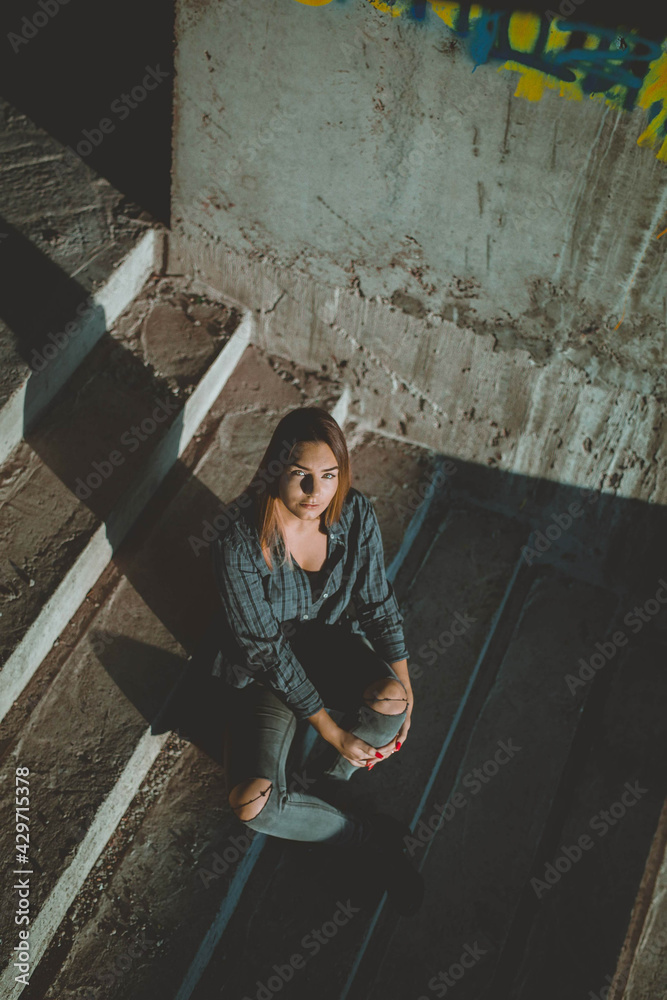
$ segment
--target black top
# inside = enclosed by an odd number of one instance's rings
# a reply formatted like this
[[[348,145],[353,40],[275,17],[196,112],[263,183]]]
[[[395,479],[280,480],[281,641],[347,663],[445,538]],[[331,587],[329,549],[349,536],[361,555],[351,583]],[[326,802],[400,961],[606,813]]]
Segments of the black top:
[[[320,571],[313,571],[303,570],[307,575],[310,582],[313,600],[317,601],[322,592],[325,580],[325,566]]]

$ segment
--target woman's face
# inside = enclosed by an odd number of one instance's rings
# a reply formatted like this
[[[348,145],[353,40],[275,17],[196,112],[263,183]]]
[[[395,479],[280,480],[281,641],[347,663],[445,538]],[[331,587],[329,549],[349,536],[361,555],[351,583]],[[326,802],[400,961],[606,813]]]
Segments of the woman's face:
[[[336,494],[338,486],[338,470],[335,455],[329,446],[323,442],[299,442],[295,446],[290,457],[291,462],[280,477],[278,485],[280,499],[289,512],[303,522],[318,520]],[[306,506],[311,503],[316,506]]]

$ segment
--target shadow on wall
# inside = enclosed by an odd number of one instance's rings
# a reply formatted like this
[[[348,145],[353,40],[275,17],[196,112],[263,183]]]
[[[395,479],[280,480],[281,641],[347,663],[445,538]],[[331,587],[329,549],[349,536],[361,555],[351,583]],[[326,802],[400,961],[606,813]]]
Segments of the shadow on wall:
[[[3,52],[0,62],[0,89],[9,102],[85,162],[121,192],[164,224],[169,225],[173,58],[174,0],[150,0],[140,5],[127,0],[89,4],[79,0],[5,0],[0,15],[0,35]]]

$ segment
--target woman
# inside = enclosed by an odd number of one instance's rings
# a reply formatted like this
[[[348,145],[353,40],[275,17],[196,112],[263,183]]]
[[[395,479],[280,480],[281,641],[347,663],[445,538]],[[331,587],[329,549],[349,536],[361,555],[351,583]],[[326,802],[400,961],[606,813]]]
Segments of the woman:
[[[293,410],[279,422],[251,483],[227,509],[232,522],[213,546],[214,573],[223,603],[226,640],[216,669],[234,690],[224,753],[229,802],[237,817],[254,830],[282,838],[340,846],[358,846],[377,873],[387,873],[387,891],[402,913],[416,912],[423,895],[423,882],[403,852],[408,826],[382,813],[360,815],[340,809],[323,796],[364,767],[369,769],[399,750],[409,732],[413,703],[401,617],[392,587],[386,579],[381,535],[372,503],[351,485],[349,457],[343,433],[331,414],[317,406]],[[309,722],[327,744],[316,789],[307,781],[296,790],[285,769],[297,724]],[[326,708],[345,713],[338,724]],[[358,618],[349,617],[350,603]]]

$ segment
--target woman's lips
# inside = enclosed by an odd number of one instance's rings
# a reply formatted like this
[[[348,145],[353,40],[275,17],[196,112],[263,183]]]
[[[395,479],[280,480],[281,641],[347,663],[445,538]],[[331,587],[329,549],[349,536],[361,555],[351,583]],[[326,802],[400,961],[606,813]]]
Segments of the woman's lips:
[[[319,504],[311,504],[303,502],[302,501],[301,505],[310,508],[314,508],[319,506]]]

